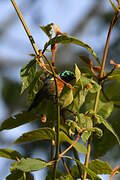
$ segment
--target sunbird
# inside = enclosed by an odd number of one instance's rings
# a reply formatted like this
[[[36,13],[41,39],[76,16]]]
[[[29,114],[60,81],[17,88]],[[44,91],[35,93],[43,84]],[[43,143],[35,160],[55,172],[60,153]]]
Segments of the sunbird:
[[[29,111],[30,111],[37,107],[43,98],[53,99],[54,101],[56,93],[55,88],[55,84],[53,76],[51,77],[50,75],[46,80],[45,78],[44,84],[42,88],[36,95],[33,101],[28,110]],[[58,74],[58,75],[61,79],[67,83],[69,83],[76,78],[75,77],[75,76],[73,72],[66,70],[65,71]],[[64,83],[57,79],[56,78],[58,89],[58,94],[60,95],[65,85]]]

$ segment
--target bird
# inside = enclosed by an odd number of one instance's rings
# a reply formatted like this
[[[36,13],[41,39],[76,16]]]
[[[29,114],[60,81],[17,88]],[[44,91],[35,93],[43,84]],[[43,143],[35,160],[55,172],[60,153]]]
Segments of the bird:
[[[36,108],[43,99],[44,98],[49,99],[53,99],[54,102],[55,100],[56,95],[55,86],[54,77],[50,75],[49,77],[44,80],[44,84],[42,88],[36,95],[32,103],[28,109],[28,112]],[[75,79],[75,75],[74,72],[67,70],[64,71],[59,73],[58,74],[58,75],[61,79],[67,83],[69,83],[73,80]],[[65,85],[63,82],[57,79],[58,91],[58,92],[59,97]]]

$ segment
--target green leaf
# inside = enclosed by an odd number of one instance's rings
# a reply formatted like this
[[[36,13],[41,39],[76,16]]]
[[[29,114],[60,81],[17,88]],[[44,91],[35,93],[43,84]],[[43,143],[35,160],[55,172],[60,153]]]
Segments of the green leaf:
[[[15,128],[24,124],[38,119],[38,115],[37,117],[34,113],[30,112],[21,112],[21,113],[9,118],[2,122],[2,124],[0,126],[0,131],[5,130],[7,130]]]
[[[119,76],[119,81],[117,80],[113,80],[108,82],[110,83],[106,83],[104,87],[104,92],[108,98],[110,100],[108,101],[113,101],[114,104],[119,105],[120,105],[120,73]],[[101,97],[104,98],[104,97],[105,96]]]
[[[89,168],[90,169],[96,173],[97,174],[111,174],[112,173],[112,169],[108,163],[106,162],[104,162],[98,159],[94,160],[91,161],[91,163],[90,161],[88,166]]]
[[[40,140],[44,140],[48,139],[46,140],[55,139],[55,132],[50,128],[44,127],[46,128],[41,128],[25,133],[21,135],[23,136],[21,136],[15,140],[13,144],[17,144],[22,143],[36,141]]]
[[[52,36],[52,29],[53,23],[51,23],[45,26],[40,26],[39,24],[39,26],[42,30],[49,38],[50,40]]]
[[[78,125],[81,129],[84,128],[87,130],[91,129],[93,127],[93,123],[91,117],[90,117],[88,113],[88,115],[86,114],[80,113],[82,114],[78,114],[80,115],[76,118],[76,120],[78,124]]]
[[[101,101],[99,101],[97,113],[105,119],[107,119],[111,114],[114,108],[114,106],[113,102],[105,102],[105,103]]]
[[[80,178],[80,175],[77,165],[73,165],[72,169],[71,170],[71,174],[74,179],[76,179]]]
[[[43,71],[37,71],[35,74],[34,80],[32,81],[29,87],[28,98],[28,102],[30,105],[33,101],[36,95],[44,85],[43,81],[40,79],[41,74],[42,76]]]
[[[97,114],[96,115],[93,111],[94,117],[95,118],[96,118],[95,122],[96,121],[96,119],[98,124],[102,124],[115,136],[119,144],[120,144],[120,140],[118,136],[112,127],[107,121],[108,120],[106,120],[101,116]]]
[[[93,180],[101,180],[101,178],[96,175],[91,169],[85,167],[85,165],[84,165],[78,160],[68,156],[64,156],[62,157],[66,158],[76,161],[78,165],[79,164],[83,169],[84,170],[86,170],[88,174],[91,178]]]
[[[120,140],[118,136],[112,127],[107,121],[102,118],[102,119],[101,123],[104,124],[104,125],[116,138],[120,146]]]
[[[107,78],[107,80],[118,80],[116,81],[120,82],[120,69],[116,69],[116,70],[111,73],[113,74],[110,74]]]
[[[36,159],[26,158],[27,159],[23,158],[19,161],[21,162],[16,162],[11,165],[12,167],[12,169],[16,169],[20,170],[24,172],[28,172],[40,170],[46,167],[47,167],[47,163],[44,161]]]
[[[1,157],[9,159],[16,160],[17,156],[20,160],[21,158],[22,157],[20,153],[12,149],[0,149],[0,157]]]
[[[13,170],[10,175],[9,174],[6,178],[6,180],[34,180],[34,178],[32,174],[28,172],[24,173],[23,171],[17,170]]]
[[[103,156],[109,151],[117,144],[118,144],[118,143],[115,137],[110,131],[105,128],[103,129],[103,133],[104,135],[100,138],[96,138],[96,136],[94,136],[93,140],[94,148],[95,150],[93,154],[94,158],[97,158]],[[119,137],[120,139],[120,113],[119,109],[116,109],[112,114],[112,116],[110,116],[109,121],[112,126]],[[111,153],[110,151],[111,157],[112,159],[112,153],[111,155],[112,151]]]
[[[31,61],[24,66],[23,66],[21,70],[20,75],[22,82],[22,88],[21,93],[23,93],[25,89],[29,87],[30,84],[33,80],[35,76],[36,68],[36,61],[35,60],[31,60]]]
[[[75,63],[75,72],[76,82],[80,79],[81,75],[81,73],[77,65]]]
[[[74,144],[73,147],[80,153],[87,153],[87,151],[86,147],[82,144],[78,142]],[[75,142],[71,140],[65,133],[61,131],[60,134],[60,142],[67,142],[72,145],[72,144]]]
[[[87,116],[89,115],[83,114],[81,112],[81,115],[80,113],[78,117],[76,117],[76,122],[77,122],[80,129],[85,128],[85,130],[82,134],[81,137],[84,143],[87,141],[91,134],[91,131],[88,131],[93,127],[93,123],[91,117]]]
[[[99,58],[98,58],[93,50],[90,46],[76,38],[69,36],[57,36],[53,38],[48,42],[46,43],[44,47],[44,52],[46,50],[49,45],[55,44],[59,43],[66,44],[72,43],[83,47],[87,49],[92,55],[99,64],[100,64]]]
[[[97,114],[101,116],[105,119],[107,119],[111,114],[114,108],[114,106],[113,102],[103,102],[103,101],[99,99],[98,105],[97,108]],[[89,93],[88,94],[86,98],[86,100],[84,106],[84,110],[85,112],[88,111],[92,110],[94,108],[95,96],[97,95]]]
[[[70,87],[65,86],[60,96],[60,104],[62,104],[62,108],[64,108],[71,104],[73,100],[73,93],[72,89],[68,88]]]
[[[116,12],[120,12],[120,9],[111,1],[113,0],[109,0],[112,6],[115,11]]]
[[[91,132],[85,131],[84,131],[81,136],[82,139],[85,144],[86,142],[89,138],[91,134]]]

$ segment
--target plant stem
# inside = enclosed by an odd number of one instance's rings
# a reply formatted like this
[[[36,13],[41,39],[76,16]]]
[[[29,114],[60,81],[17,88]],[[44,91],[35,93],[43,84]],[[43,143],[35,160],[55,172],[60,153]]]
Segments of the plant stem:
[[[108,51],[109,43],[111,35],[112,29],[113,31],[113,26],[114,26],[118,18],[118,12],[115,12],[115,13],[111,22],[107,37],[107,38],[104,50],[102,62],[100,74],[100,78],[102,78],[104,74],[104,71],[106,60],[107,55]],[[87,154],[85,160],[85,166],[88,167],[89,160],[90,156],[91,149],[92,135],[92,133],[88,141],[87,148]],[[100,91],[102,90],[99,90],[96,95],[94,107],[94,112],[96,113],[99,100],[100,96]],[[87,175],[87,171],[84,171],[83,178],[83,180],[86,180]],[[99,82],[100,85],[102,82]]]
[[[57,118],[56,133],[56,151],[55,160],[56,160],[54,165],[53,174],[53,179],[57,178],[56,177],[57,166],[59,157],[60,143],[60,138],[59,134],[60,130],[60,106],[59,99],[58,86],[56,78],[56,74],[53,67],[47,57],[44,55],[44,57],[49,65],[53,74],[55,85],[56,94],[56,98],[57,112]]]

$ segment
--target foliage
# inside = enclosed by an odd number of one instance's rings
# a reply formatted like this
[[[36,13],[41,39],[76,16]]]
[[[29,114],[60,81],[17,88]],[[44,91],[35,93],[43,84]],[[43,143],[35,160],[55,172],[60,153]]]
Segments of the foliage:
[[[96,159],[89,161],[92,142],[94,146],[94,151],[93,153],[96,158],[105,154],[111,147],[111,143],[107,142],[109,137],[111,136],[116,140],[112,144],[114,146],[117,142],[120,146],[120,139],[119,141],[120,134],[115,131],[116,127],[114,123],[110,124],[109,120],[115,109],[119,107],[120,103],[120,96],[117,90],[118,90],[120,83],[119,77],[120,73],[118,69],[120,66],[119,64],[111,63],[114,66],[112,70],[106,73],[104,71],[104,66],[106,59],[106,55],[104,54],[102,64],[94,51],[89,45],[74,37],[69,36],[65,33],[61,32],[59,27],[52,23],[45,26],[40,26],[44,33],[49,37],[49,41],[45,43],[43,50],[39,51],[36,46],[21,15],[16,6],[15,7],[17,12],[22,22],[35,51],[35,54],[31,54],[34,58],[23,67],[22,66],[20,75],[22,83],[21,93],[27,90],[28,94],[28,102],[31,106],[28,110],[7,119],[0,125],[0,131],[12,129],[33,121],[37,120],[41,121],[40,128],[24,133],[13,142],[13,144],[17,144],[43,140],[48,140],[51,144],[51,160],[47,162],[38,158],[25,158],[18,152],[12,149],[0,149],[0,156],[8,159],[17,160],[11,164],[11,174],[6,177],[7,180],[14,179],[34,179],[31,172],[40,170],[44,168],[48,167],[49,169],[46,179],[56,179],[60,180],[64,179],[69,180],[80,178],[84,180],[87,178],[94,180],[100,180],[99,174],[110,174],[112,178],[120,170],[113,171],[109,164],[106,162]],[[72,79],[67,79],[57,74],[57,70],[54,64],[55,58],[55,54],[58,44],[67,44],[71,43],[82,47],[88,50],[96,60],[97,66],[94,66],[89,57],[83,57],[83,61],[89,66],[90,71],[86,73],[82,73],[79,67],[75,63],[75,69],[73,73],[66,71],[69,78]],[[110,28],[111,31],[118,17],[119,9],[119,2],[118,7],[110,0],[110,2],[115,11],[115,13]],[[61,158],[67,173],[59,172],[57,169],[57,164]],[[51,45],[52,61],[49,60],[45,54],[46,50]],[[78,154],[86,154],[86,159],[84,165],[79,159]],[[77,164],[71,168],[66,163],[66,158]],[[64,142],[69,144],[68,148],[64,151],[60,152],[61,147]],[[70,156],[64,156],[70,149],[74,154]],[[109,42],[110,34],[109,33],[106,43],[108,46]],[[55,32],[55,36],[53,38],[52,27]],[[106,46],[104,52],[107,53],[108,47]],[[48,62],[44,63],[44,58]],[[74,77],[70,77],[70,74],[74,75]],[[40,65],[40,69],[36,67]],[[104,146],[104,142],[108,147]]]

